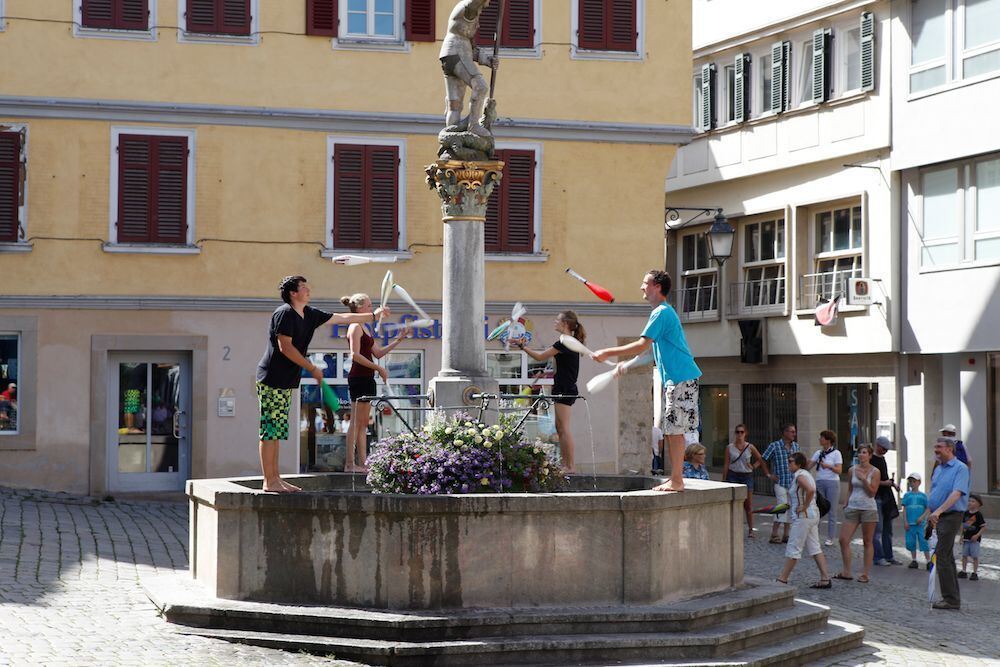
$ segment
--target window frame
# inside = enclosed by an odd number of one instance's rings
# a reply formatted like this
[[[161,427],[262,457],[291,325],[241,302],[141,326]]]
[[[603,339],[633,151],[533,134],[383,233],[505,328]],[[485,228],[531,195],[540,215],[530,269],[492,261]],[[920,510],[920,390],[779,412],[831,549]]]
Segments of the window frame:
[[[188,30],[186,17],[189,0],[178,0],[177,4],[178,10],[178,43],[213,43],[252,46],[257,46],[260,42],[260,15],[259,0],[250,0],[250,27],[248,35],[242,35],[219,33],[210,33],[192,32]]]
[[[15,384],[20,395],[20,373],[22,353],[22,334],[18,331],[0,331],[0,337],[8,337],[13,336],[15,340],[15,357],[18,376],[12,379],[11,384]],[[0,438],[20,435],[21,431],[20,427],[21,423],[20,416],[20,399],[18,399],[18,404],[16,422],[16,427],[13,429],[4,429],[0,426]]]
[[[1000,38],[976,47],[966,48],[966,22],[967,0],[944,0],[944,52],[943,56],[916,64],[912,64],[913,52],[913,29],[914,19],[913,4],[912,0],[907,5],[906,27],[909,38],[907,78],[909,99],[915,99],[960,85],[1000,77],[1000,67],[977,74],[966,76],[966,63],[969,59],[987,54],[1000,52]],[[913,76],[935,69],[943,66],[944,79],[941,83],[916,90],[913,87]]]
[[[20,202],[17,215],[20,231],[15,237],[15,241],[0,241],[0,252],[16,252],[31,251],[32,245],[27,241],[29,224],[28,215],[29,189],[29,132],[28,125],[23,123],[13,123],[5,126],[4,133],[17,133],[21,134],[20,149],[20,163],[24,174],[20,184]]]
[[[88,38],[115,39],[145,41],[157,41],[157,24],[158,0],[147,0],[147,26],[145,30],[118,28],[104,28],[83,26],[82,0],[73,0],[73,33],[74,37]],[[3,8],[1,0],[0,0],[0,12]]]
[[[774,312],[780,314],[785,312],[789,297],[788,274],[788,234],[784,211],[778,211],[768,214],[758,215],[742,220],[738,226],[739,234],[739,264],[743,287],[741,293],[734,296],[738,312],[747,313]],[[775,224],[774,258],[770,259],[748,260],[747,255],[747,230],[752,227],[758,227],[757,240],[759,244],[763,238],[762,227],[769,222]],[[751,282],[761,282],[766,280],[775,280],[781,282],[775,294],[781,294],[780,301],[776,295],[774,302],[747,303],[748,290]],[[770,279],[763,277],[767,269],[777,267],[780,275],[776,278]],[[749,273],[756,270],[761,270],[761,278],[751,281]],[[762,283],[758,289],[765,289]],[[781,256],[777,255],[780,247]]]
[[[537,59],[542,57],[541,47],[542,37],[542,23],[541,0],[530,0],[532,4],[533,28],[533,33],[532,46],[528,47],[523,47],[505,46],[502,42],[499,51],[501,58],[522,58]],[[474,41],[474,43],[481,47],[486,45]],[[510,16],[505,13],[505,18]],[[492,42],[488,45],[492,48]]]
[[[645,48],[645,6],[646,0],[635,0],[636,32],[636,47],[634,51],[625,51],[586,49],[580,47],[578,32],[580,28],[580,0],[571,0],[570,23],[570,58],[576,60],[644,60]]]
[[[502,261],[521,260],[535,258],[542,260],[547,259],[547,255],[542,254],[542,172],[544,154],[542,142],[528,142],[496,141],[496,150],[507,150],[530,151],[534,152],[533,191],[532,213],[533,217],[532,232],[532,248],[530,252],[486,251],[485,256],[486,261]]]
[[[348,32],[350,9],[350,4],[348,0],[343,0],[338,3],[339,21],[338,40],[347,41],[366,42],[399,43],[405,41],[405,33],[403,26],[405,9],[402,0],[391,0],[393,4],[393,27],[394,33],[390,36],[374,34],[375,10],[375,4],[377,0],[365,0],[367,6],[365,13],[367,26],[364,34]]]
[[[143,127],[113,126],[111,132],[110,155],[108,241],[104,246],[105,252],[133,252],[159,254],[200,254],[200,249],[195,245],[196,217],[196,131],[192,129],[184,129]],[[118,237],[117,223],[119,212],[119,183],[120,169],[119,148],[121,135],[140,135],[158,137],[183,137],[187,139],[186,208],[186,242],[182,244],[119,242]]]
[[[0,314],[0,334],[18,335],[18,376],[16,380],[18,387],[18,432],[0,432],[0,451],[29,450],[36,450],[37,406],[38,316],[10,315]]]
[[[836,22],[830,26],[833,34],[833,38],[828,57],[833,59],[833,64],[831,68],[833,89],[830,99],[835,99],[852,96],[864,92],[862,80],[862,38],[860,20],[860,13],[850,19]],[[849,34],[854,31],[858,33],[857,46],[857,62],[852,64],[847,46],[847,39]],[[854,88],[848,88],[848,83],[852,69],[857,72],[858,86]]]
[[[840,261],[847,259],[852,259],[851,277],[861,278],[866,274],[867,258],[867,216],[864,198],[852,198],[835,202],[830,202],[811,207],[809,211],[809,241],[812,275],[816,276],[828,273],[833,274],[834,280],[848,272],[837,268]],[[853,213],[855,209],[859,209],[860,237],[860,246],[856,247],[852,244],[848,249],[823,251],[818,243],[819,236],[820,216],[829,213],[831,217],[831,249],[835,229],[836,211],[848,210],[850,217],[849,234],[852,241],[854,232]],[[835,267],[833,271],[820,271],[821,263],[833,261]],[[817,287],[817,297],[824,296]],[[799,294],[800,300],[805,294]],[[843,294],[845,301],[847,295]]]
[[[719,319],[721,312],[720,296],[721,292],[721,273],[718,266],[708,254],[707,241],[705,237],[706,226],[690,231],[686,231],[677,236],[678,281],[673,290],[675,309],[682,321],[697,321]],[[702,290],[710,289],[710,301],[714,298],[714,307],[687,310],[686,294],[691,289],[699,290],[698,300]],[[695,268],[685,269],[685,238],[694,237],[694,260]],[[699,242],[706,244],[707,267],[698,267],[697,263]],[[688,281],[692,279],[697,280],[697,285],[689,288]],[[711,278],[711,285],[702,285],[702,279]]]
[[[407,243],[406,168],[407,164],[406,139],[390,139],[382,137],[350,136],[328,135],[326,151],[327,174],[326,183],[326,247],[323,252],[335,253],[341,250],[352,254],[401,255],[406,253]],[[396,212],[397,240],[395,249],[376,249],[338,248],[334,242],[335,194],[336,180],[334,155],[337,144],[343,144],[367,146],[393,146],[397,148],[399,163],[397,167],[397,208]]]

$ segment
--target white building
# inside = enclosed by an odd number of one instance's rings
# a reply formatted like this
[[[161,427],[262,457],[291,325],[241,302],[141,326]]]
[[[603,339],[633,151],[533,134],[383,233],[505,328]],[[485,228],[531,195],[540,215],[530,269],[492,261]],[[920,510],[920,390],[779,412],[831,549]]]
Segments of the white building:
[[[998,457],[998,363],[1000,347],[1000,300],[996,297],[1000,280],[1000,136],[994,115],[1000,103],[1000,0],[895,0],[891,5],[893,147],[889,158],[895,182],[900,184],[898,225],[901,237],[901,360],[902,430],[906,470],[929,470],[934,439],[943,422],[956,424],[972,458],[972,490],[984,493],[1000,493],[1000,461]],[[997,516],[1000,503],[995,495],[990,512]]]
[[[732,256],[721,269],[710,259],[704,235],[710,216],[667,234],[667,265],[675,279],[675,302],[702,370],[703,441],[713,449],[709,465],[720,468],[723,449],[737,423],[746,422],[753,442],[760,447],[779,437],[782,422],[796,421],[804,450],[814,450],[820,430],[834,430],[849,461],[852,443],[870,442],[882,432],[893,437],[900,417],[898,384],[900,240],[889,169],[890,133],[890,3],[835,0],[780,1],[694,0],[693,51],[693,112],[700,134],[679,152],[666,182],[666,206],[721,208],[736,231]],[[872,305],[842,305],[833,326],[815,326],[814,313],[819,303],[848,293],[851,279],[867,279]],[[763,363],[749,363],[758,351]],[[691,217],[683,212],[675,227]]]

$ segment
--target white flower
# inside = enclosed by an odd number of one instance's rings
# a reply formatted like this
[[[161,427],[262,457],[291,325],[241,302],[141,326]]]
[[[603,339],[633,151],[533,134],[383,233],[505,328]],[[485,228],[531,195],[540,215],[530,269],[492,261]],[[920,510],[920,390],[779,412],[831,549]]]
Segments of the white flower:
[[[493,443],[489,440],[485,440],[485,442],[483,443],[486,448],[491,448]]]
[[[454,442],[455,445],[460,446],[463,444],[463,440],[459,439],[455,439]]]
[[[466,421],[465,424],[465,426],[470,427],[473,425],[471,421]]]
[[[483,478],[481,478],[480,483],[484,486],[489,486],[489,479],[485,477]]]
[[[449,427],[445,429],[445,434],[451,434],[453,430],[451,427]]]
[[[483,438],[481,436],[477,435],[476,435],[474,439],[474,441],[478,444],[483,442]]]
[[[535,447],[534,449],[534,453],[536,454],[540,454],[541,453],[541,449],[539,447]]]

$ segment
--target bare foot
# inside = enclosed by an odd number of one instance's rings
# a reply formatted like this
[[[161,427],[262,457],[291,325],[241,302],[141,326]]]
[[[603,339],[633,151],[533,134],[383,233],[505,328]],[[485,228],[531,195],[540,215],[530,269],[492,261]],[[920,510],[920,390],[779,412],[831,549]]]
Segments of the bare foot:
[[[288,491],[279,481],[272,483],[264,483],[262,486],[262,491],[266,492],[275,493],[287,493]]]
[[[669,480],[664,483],[654,487],[651,489],[655,491],[668,492],[682,492],[685,490],[682,482],[678,483],[677,487],[675,489],[673,480]]]
[[[298,492],[303,491],[301,487],[291,484],[282,479],[283,480],[279,480],[280,485],[284,488],[285,492]]]

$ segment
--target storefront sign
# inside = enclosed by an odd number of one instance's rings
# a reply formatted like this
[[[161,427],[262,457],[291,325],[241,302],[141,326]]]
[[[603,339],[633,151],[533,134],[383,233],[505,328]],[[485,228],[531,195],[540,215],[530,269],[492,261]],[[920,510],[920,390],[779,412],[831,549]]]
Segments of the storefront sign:
[[[848,305],[855,305],[868,306],[873,305],[874,299],[873,289],[874,285],[871,279],[862,278],[858,279],[849,279]]]

